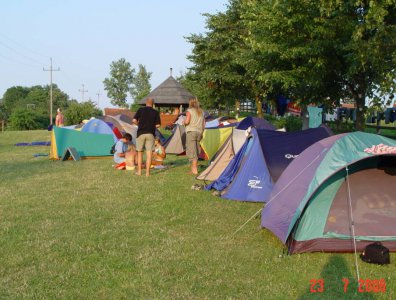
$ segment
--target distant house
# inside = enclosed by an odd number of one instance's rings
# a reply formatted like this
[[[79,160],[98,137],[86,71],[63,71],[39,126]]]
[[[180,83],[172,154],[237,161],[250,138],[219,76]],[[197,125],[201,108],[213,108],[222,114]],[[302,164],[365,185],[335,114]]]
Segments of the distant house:
[[[342,103],[341,106],[342,108],[355,109],[356,107],[356,103]]]
[[[153,98],[156,107],[160,108],[162,107],[166,108],[170,108],[173,110],[180,110],[178,111],[184,110],[188,107],[189,99],[195,97],[188,91],[171,75],[163,82],[157,87],[149,93],[149,95],[142,99],[138,104],[144,105],[148,97],[149,98]]]

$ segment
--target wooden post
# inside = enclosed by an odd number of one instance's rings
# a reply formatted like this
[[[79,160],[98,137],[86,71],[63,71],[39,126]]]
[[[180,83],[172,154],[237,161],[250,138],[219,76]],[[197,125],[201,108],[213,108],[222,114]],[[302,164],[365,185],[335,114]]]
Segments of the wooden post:
[[[236,117],[237,119],[239,118],[240,108],[240,101],[237,99],[235,102]]]
[[[376,133],[379,134],[380,130],[379,126],[380,128],[380,121],[381,121],[379,117],[377,119],[376,126],[377,124]]]

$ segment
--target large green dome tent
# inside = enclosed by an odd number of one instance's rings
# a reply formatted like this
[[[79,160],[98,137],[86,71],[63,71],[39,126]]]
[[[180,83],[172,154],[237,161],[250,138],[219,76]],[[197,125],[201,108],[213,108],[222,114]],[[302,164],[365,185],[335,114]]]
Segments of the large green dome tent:
[[[325,139],[314,144],[299,155],[285,170],[277,182],[262,213],[261,226],[271,230],[282,242],[287,244],[290,253],[312,252],[316,251],[335,252],[353,252],[355,248],[359,251],[363,250],[365,246],[375,241],[380,241],[392,251],[396,251],[396,192],[395,188],[396,178],[396,141],[378,135],[360,132],[355,132],[333,136]]]

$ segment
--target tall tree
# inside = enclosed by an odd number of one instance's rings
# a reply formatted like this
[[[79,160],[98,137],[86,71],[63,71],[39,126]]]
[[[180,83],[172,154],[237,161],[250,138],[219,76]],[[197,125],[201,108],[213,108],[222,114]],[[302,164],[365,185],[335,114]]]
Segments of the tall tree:
[[[181,74],[175,79],[192,94],[198,98],[201,105],[206,108],[211,108],[216,107],[213,105],[213,101],[211,101],[211,90],[209,90],[207,86],[201,79],[198,74],[191,70],[189,70],[186,72]]]
[[[2,98],[2,104],[4,109],[4,113],[6,116],[10,116],[13,110],[17,105],[17,103],[23,99],[27,96],[29,92],[29,88],[20,86],[13,86],[15,87],[8,88],[4,94]]]
[[[238,59],[244,46],[243,36],[244,30],[240,21],[239,2],[232,0],[229,4],[226,12],[212,15],[206,14],[206,20],[208,32],[205,34],[193,34],[186,39],[193,44],[192,54],[188,57],[194,64],[187,78],[195,82],[200,82],[202,88],[207,90],[206,96],[212,106],[216,107],[220,105],[231,106],[239,99],[245,99],[250,96],[250,91],[245,77],[246,70]]]
[[[141,64],[139,64],[139,69],[137,73],[134,77],[132,81],[131,90],[130,88],[130,93],[135,103],[142,99],[149,94],[151,90],[151,86],[150,81],[152,73],[147,71],[145,66]]]
[[[124,59],[126,58],[122,58],[117,61],[113,61],[110,66],[110,77],[104,79],[103,84],[104,84],[104,88],[107,92],[107,96],[111,99],[111,103],[118,106],[123,107],[128,107],[126,99],[132,85],[135,73],[135,69],[131,67],[131,64]]]
[[[392,93],[395,87],[396,39],[396,16],[395,1],[362,1],[350,0],[345,1],[331,0],[327,1],[299,0],[260,0],[258,1],[244,1],[244,20],[249,32],[247,38],[253,50],[259,54],[258,58],[260,69],[257,74],[260,81],[265,82],[272,91],[284,91],[306,103],[321,103],[331,101],[338,103],[340,99],[351,98],[357,103],[357,117],[356,128],[360,130],[364,127],[364,118],[366,98],[375,96],[375,90],[380,95]]]

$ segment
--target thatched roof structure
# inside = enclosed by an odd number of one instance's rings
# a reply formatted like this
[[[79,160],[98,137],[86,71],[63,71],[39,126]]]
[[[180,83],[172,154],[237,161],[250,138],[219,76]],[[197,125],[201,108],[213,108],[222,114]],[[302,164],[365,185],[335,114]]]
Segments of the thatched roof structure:
[[[189,100],[193,95],[189,92],[177,81],[171,76],[166,79],[166,80],[153,90],[149,94],[138,103],[144,105],[148,97],[149,98],[154,98],[155,106],[160,107],[178,107],[181,105],[184,107],[188,106]]]

